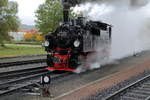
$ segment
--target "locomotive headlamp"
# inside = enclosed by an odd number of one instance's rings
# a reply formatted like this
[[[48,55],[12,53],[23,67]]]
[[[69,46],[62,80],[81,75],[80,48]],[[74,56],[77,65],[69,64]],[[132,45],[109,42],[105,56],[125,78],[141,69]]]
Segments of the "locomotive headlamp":
[[[79,40],[75,40],[74,42],[74,46],[77,47],[81,46],[80,45],[80,41]]]
[[[49,45],[49,41],[45,41],[45,47],[48,47]]]

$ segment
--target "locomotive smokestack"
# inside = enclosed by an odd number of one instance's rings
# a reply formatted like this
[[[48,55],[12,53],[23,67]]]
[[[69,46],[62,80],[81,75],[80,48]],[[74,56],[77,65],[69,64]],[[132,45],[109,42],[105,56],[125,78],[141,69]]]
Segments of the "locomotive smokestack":
[[[69,21],[69,7],[65,6],[64,6],[63,10],[63,14],[64,20],[65,23]]]
[[[63,20],[64,18],[64,23],[67,23],[69,20],[69,14],[70,6],[69,2],[66,1],[68,0],[64,0],[63,3],[63,18],[64,16]]]

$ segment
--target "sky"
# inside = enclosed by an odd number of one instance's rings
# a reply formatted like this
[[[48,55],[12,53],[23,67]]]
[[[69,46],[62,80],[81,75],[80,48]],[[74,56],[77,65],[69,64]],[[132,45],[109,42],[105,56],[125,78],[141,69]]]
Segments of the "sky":
[[[45,0],[8,0],[11,1],[16,1],[18,3],[19,7],[18,9],[19,9],[18,15],[21,21],[21,23],[29,25],[34,25],[35,24],[34,20],[37,19],[35,17],[35,13],[34,13],[38,8],[39,5],[43,3],[44,3]]]
[[[34,19],[35,20],[36,19],[35,15],[35,11],[37,10],[39,5],[43,3],[44,3],[45,0],[8,0],[11,1],[16,1],[18,3],[19,7],[18,9],[19,9],[18,15],[21,21],[21,23],[29,25],[35,25]],[[78,12],[79,9],[83,9],[83,8],[76,8]],[[147,13],[149,13],[150,15],[150,12],[148,8]],[[87,8],[84,8],[84,10],[85,9]]]

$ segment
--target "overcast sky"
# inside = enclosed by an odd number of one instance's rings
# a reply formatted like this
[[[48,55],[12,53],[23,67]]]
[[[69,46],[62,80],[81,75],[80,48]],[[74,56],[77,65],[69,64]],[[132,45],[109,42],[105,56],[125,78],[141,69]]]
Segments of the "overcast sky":
[[[35,14],[34,13],[37,9],[40,4],[44,3],[45,0],[9,0],[12,1],[17,1],[17,2],[19,6],[19,10],[18,15],[20,19],[23,24],[34,25],[35,24],[34,19],[35,21]]]
[[[35,13],[34,13],[37,9],[40,4],[44,3],[45,0],[8,0],[11,1],[16,1],[17,2],[19,6],[19,10],[18,15],[20,19],[23,24],[32,25],[36,24],[35,23],[34,21],[36,18],[35,17]],[[150,14],[149,8],[148,10],[147,8],[147,13],[149,13]]]

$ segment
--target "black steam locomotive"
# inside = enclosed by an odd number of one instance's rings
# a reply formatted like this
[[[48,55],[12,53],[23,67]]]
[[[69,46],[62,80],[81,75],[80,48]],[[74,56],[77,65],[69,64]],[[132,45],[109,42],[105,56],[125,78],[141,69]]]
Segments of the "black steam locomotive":
[[[105,47],[110,44],[111,38],[111,25],[109,25],[109,24],[97,21],[85,21],[87,20],[83,17],[80,17],[76,19],[69,20],[68,6],[64,6],[64,22],[62,25],[58,26],[56,30],[52,33],[47,35],[45,38],[45,49],[47,52],[47,65],[48,65],[47,69],[50,70],[57,70],[74,71],[77,67],[83,63],[89,54],[97,52],[97,48],[101,47]]]

